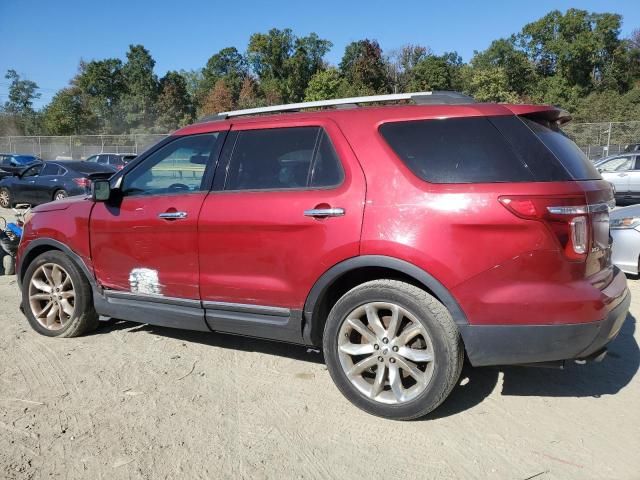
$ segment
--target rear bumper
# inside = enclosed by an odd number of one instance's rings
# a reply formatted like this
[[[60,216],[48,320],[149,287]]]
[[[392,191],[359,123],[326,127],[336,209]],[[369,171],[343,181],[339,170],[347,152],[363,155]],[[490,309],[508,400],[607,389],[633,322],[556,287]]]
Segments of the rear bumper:
[[[467,354],[472,365],[478,366],[527,364],[586,358],[601,350],[617,336],[626,318],[631,298],[629,292],[627,288],[620,302],[612,308],[603,320],[589,323],[546,325],[471,325],[459,326]]]

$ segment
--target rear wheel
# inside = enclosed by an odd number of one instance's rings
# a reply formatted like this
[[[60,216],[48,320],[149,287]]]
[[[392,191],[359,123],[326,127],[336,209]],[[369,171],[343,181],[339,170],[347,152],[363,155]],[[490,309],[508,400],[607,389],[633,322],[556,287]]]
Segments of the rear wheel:
[[[11,193],[9,189],[5,187],[1,188],[0,189],[0,207],[5,208],[11,208],[13,205],[13,201]]]
[[[408,420],[423,416],[435,409],[449,394],[458,380],[463,362],[463,349],[457,329],[449,313],[443,305],[425,291],[407,283],[391,280],[377,280],[365,283],[351,290],[338,301],[330,312],[325,329],[323,347],[328,369],[334,381],[343,394],[358,407],[370,413],[391,419]]]
[[[28,267],[25,273],[22,286],[23,308],[29,322],[34,329],[40,333],[47,336],[72,337],[81,335],[96,328],[98,324],[98,316],[94,309],[91,288],[85,276],[73,262],[63,253],[59,251],[49,251],[38,256]]]
[[[53,198],[54,201],[60,200],[65,198],[69,195],[68,194],[64,189],[60,189],[55,192]]]

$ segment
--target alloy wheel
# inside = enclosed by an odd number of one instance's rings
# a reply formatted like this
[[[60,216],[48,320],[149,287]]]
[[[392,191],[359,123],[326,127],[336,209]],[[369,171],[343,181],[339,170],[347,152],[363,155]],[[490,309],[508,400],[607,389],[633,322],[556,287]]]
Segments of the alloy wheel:
[[[4,208],[9,208],[10,206],[10,196],[9,192],[5,189],[1,189],[3,190],[0,190],[0,206]]]
[[[373,302],[359,306],[347,315],[340,328],[338,339],[338,356],[344,373],[353,386],[363,395],[372,400],[387,404],[400,404],[408,402],[419,396],[428,386],[434,372],[435,358],[433,344],[426,329],[418,319],[406,309],[394,303],[382,302]]]
[[[29,286],[29,302],[31,310],[36,320],[44,327],[50,330],[59,330],[65,327],[73,316],[75,309],[75,291],[72,279],[66,270],[56,263],[46,263],[37,268],[31,278]]]

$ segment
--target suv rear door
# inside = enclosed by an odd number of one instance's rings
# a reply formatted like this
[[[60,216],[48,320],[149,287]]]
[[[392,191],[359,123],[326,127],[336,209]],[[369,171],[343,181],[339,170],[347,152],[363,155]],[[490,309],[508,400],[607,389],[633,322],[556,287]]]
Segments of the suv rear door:
[[[331,120],[268,121],[233,125],[229,134],[214,178],[214,189],[205,200],[198,224],[199,236],[201,297],[206,310],[207,321],[212,329],[291,341],[301,341],[299,317],[307,295],[315,281],[329,268],[341,261],[358,255],[365,196],[365,179],[360,166],[342,133]]]

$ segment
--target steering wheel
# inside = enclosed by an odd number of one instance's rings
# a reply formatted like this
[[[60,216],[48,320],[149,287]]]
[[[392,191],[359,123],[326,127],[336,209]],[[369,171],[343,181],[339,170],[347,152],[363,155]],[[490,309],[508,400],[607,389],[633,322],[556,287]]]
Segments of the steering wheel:
[[[175,184],[171,184],[168,188],[170,190],[187,190],[191,189],[187,185],[180,183],[173,183]]]

